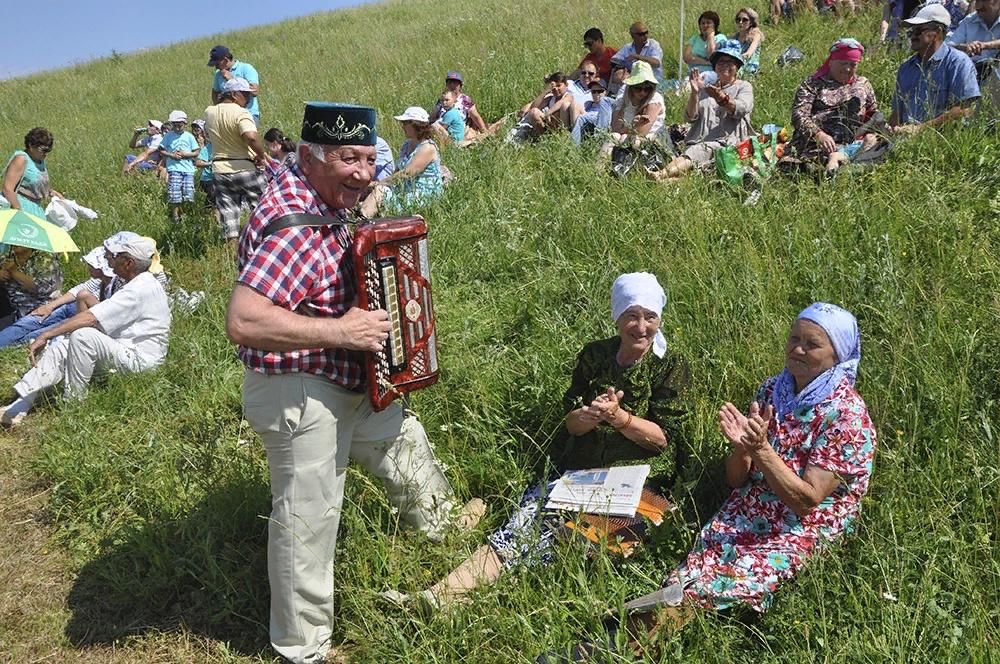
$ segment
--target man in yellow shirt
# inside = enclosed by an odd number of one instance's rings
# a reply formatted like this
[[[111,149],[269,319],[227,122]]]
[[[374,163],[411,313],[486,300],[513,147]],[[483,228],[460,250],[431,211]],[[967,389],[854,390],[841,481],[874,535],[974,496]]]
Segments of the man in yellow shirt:
[[[252,210],[255,206],[266,184],[263,170],[267,153],[257,133],[257,127],[251,115],[246,108],[252,88],[244,78],[232,78],[224,84],[218,103],[207,108],[204,113],[206,134],[213,147],[212,164],[216,190],[216,206],[224,240],[235,247],[239,235],[241,206],[245,204]]]

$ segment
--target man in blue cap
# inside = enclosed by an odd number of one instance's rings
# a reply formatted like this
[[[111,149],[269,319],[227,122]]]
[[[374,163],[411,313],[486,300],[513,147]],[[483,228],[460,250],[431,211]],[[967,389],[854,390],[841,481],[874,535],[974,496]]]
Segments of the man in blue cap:
[[[421,423],[405,415],[398,402],[375,413],[366,394],[362,353],[381,350],[391,327],[386,311],[368,311],[354,307],[359,277],[352,268],[352,237],[344,222],[373,179],[376,160],[375,110],[367,107],[309,101],[306,106],[297,160],[274,178],[242,231],[238,253],[238,275],[227,313],[227,332],[246,368],[242,394],[246,419],[262,438],[270,469],[272,504],[268,542],[268,568],[271,592],[270,635],[275,651],[294,663],[322,662],[330,650],[334,611],[333,564],[348,459],[353,459],[385,483],[389,499],[404,521],[435,538],[449,522],[455,495],[436,460]],[[272,222],[303,214],[329,218],[329,224],[283,226]]]
[[[211,50],[207,65],[216,68],[212,90],[212,103],[217,104],[221,98],[225,83],[235,78],[245,79],[249,84],[247,109],[258,126],[260,122],[260,111],[258,99],[259,91],[259,75],[256,69],[248,63],[237,60],[233,55],[229,48],[223,45],[216,45]]]

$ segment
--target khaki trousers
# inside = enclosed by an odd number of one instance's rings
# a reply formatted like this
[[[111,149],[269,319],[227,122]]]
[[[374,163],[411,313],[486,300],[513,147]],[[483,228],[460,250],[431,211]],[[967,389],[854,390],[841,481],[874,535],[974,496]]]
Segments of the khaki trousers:
[[[64,380],[65,397],[70,398],[83,398],[95,370],[115,369],[126,372],[141,372],[145,367],[132,347],[125,345],[91,326],[76,330],[65,337],[58,337],[50,342],[35,366],[24,375],[14,388],[21,397],[54,386]]]
[[[247,421],[261,435],[269,463],[272,505],[268,536],[268,571],[271,595],[270,636],[274,650],[295,664],[322,662],[329,648],[334,615],[333,588],[333,566],[348,460],[353,459],[385,484],[389,500],[406,523],[433,536],[440,536],[454,506],[452,489],[437,463],[422,426],[414,417],[405,418],[397,403],[376,414],[366,395],[348,391],[319,376],[302,373],[267,375],[247,370],[244,379],[244,408]]]

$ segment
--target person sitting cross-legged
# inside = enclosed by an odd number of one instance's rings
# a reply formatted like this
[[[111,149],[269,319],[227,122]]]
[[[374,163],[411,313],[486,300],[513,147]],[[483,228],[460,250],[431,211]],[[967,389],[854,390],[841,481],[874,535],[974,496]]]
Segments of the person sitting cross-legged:
[[[113,295],[40,334],[28,348],[34,366],[13,387],[19,397],[0,410],[0,423],[12,426],[19,425],[42,392],[63,382],[66,398],[82,399],[96,370],[113,369],[129,373],[150,370],[162,364],[167,351],[171,315],[166,293],[155,277],[148,272],[155,252],[155,242],[132,233],[119,233],[103,242],[108,263],[125,285]]]

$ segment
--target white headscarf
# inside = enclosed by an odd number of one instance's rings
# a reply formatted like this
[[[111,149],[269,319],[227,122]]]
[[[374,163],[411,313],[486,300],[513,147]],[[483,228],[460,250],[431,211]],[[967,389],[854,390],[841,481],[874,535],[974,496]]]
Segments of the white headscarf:
[[[666,296],[664,291],[653,274],[643,272],[623,274],[616,279],[611,288],[611,309],[612,319],[616,322],[628,308],[637,305],[660,316],[666,303]],[[666,341],[662,331],[658,330],[654,340],[652,349],[655,355],[662,358],[666,351]]]

